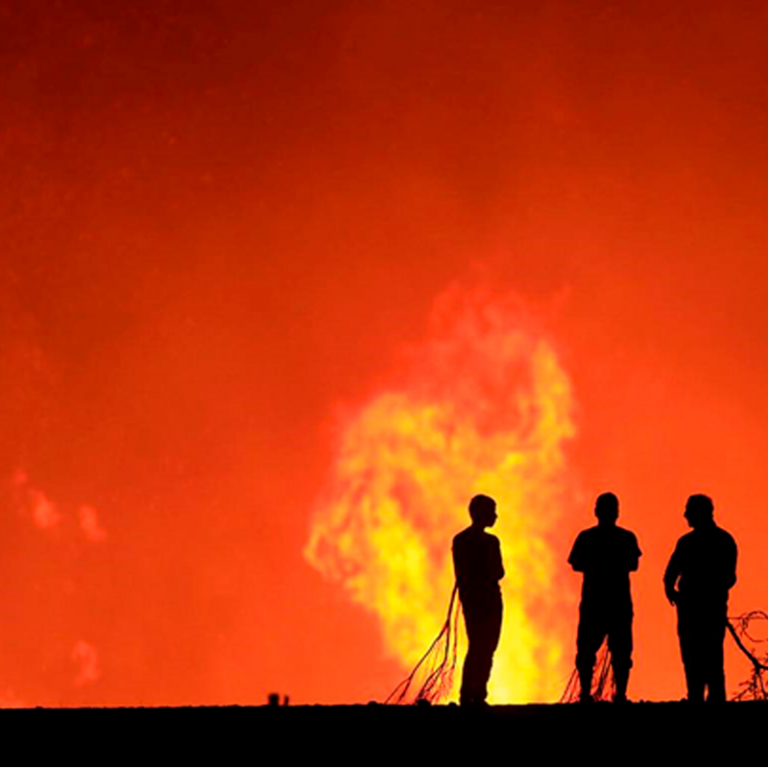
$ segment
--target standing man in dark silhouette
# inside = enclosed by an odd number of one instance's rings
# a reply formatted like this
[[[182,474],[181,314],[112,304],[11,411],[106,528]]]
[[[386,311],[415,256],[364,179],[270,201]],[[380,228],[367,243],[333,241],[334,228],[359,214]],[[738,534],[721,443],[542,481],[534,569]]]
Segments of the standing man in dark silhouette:
[[[716,525],[714,518],[714,504],[708,496],[697,494],[688,499],[684,515],[692,531],[680,538],[668,564],[664,577],[665,592],[671,604],[676,606],[678,617],[678,633],[687,686],[687,701],[692,702],[703,702],[706,688],[708,702],[724,702],[726,698],[723,647],[727,621],[728,592],[736,584],[737,544],[730,534]]]
[[[490,675],[494,653],[499,643],[502,620],[502,599],[499,581],[504,577],[504,572],[499,539],[483,529],[494,526],[497,518],[496,502],[488,496],[478,495],[471,499],[469,509],[472,525],[454,537],[452,548],[454,566],[459,595],[463,610],[468,638],[468,649],[464,664],[460,699],[461,705],[480,706],[485,704],[487,696],[487,685]]]
[[[632,634],[633,610],[630,585],[630,573],[638,569],[641,554],[635,534],[616,525],[619,514],[619,501],[614,493],[604,493],[597,498],[595,509],[598,525],[580,532],[574,544],[568,561],[574,570],[583,574],[583,581],[577,642],[576,664],[580,680],[581,702],[592,701],[591,693],[592,681],[597,652],[607,636],[616,688],[614,702],[625,702],[629,675],[632,664],[633,639]]]

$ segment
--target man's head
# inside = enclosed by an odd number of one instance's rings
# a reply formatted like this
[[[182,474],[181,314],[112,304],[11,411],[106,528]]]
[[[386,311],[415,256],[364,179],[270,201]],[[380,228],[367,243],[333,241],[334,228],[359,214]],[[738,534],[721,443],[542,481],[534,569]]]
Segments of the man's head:
[[[688,498],[684,515],[690,527],[696,528],[713,522],[714,510],[714,505],[711,498],[702,494],[695,494]]]
[[[473,497],[469,504],[469,513],[473,523],[484,528],[493,526],[497,518],[496,507],[496,503],[494,499],[485,495],[480,494]]]
[[[600,524],[607,525],[612,525],[616,523],[619,515],[619,502],[617,496],[610,492],[606,492],[597,497],[595,508],[595,514]]]

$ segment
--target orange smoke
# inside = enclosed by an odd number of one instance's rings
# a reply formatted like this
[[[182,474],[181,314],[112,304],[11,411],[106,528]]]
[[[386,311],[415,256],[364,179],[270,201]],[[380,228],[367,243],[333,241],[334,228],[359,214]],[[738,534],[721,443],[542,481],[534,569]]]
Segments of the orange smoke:
[[[515,299],[493,300],[479,292],[464,297],[455,289],[436,303],[430,339],[410,351],[401,380],[376,392],[364,405],[342,418],[338,451],[327,485],[317,503],[306,557],[325,577],[341,582],[351,599],[379,616],[385,649],[407,668],[415,664],[443,623],[453,581],[450,547],[453,535],[468,525],[467,502],[475,493],[488,493],[498,501],[499,518],[495,531],[501,540],[507,574],[504,580],[505,621],[490,687],[491,698],[499,703],[550,700],[558,695],[570,663],[565,663],[557,610],[556,567],[548,537],[563,511],[569,480],[563,452],[564,442],[574,435],[571,387],[550,339],[528,312]]]
[[[41,490],[32,484],[26,471],[19,469],[11,479],[11,485],[14,495],[14,502],[17,509],[22,516],[30,518],[36,527],[42,530],[51,530],[60,526],[65,519],[64,515],[56,504]],[[77,514],[80,532],[89,542],[104,542],[107,538],[107,533],[100,522],[98,512],[93,506],[85,504],[80,506]]]
[[[82,640],[77,642],[72,652],[72,660],[78,667],[78,673],[75,680],[75,686],[80,687],[97,681],[100,677],[98,658],[98,650],[91,644]]]
[[[12,482],[16,497],[16,505],[33,520],[35,527],[45,530],[49,530],[58,526],[62,518],[56,506],[44,492],[32,486],[27,475],[23,470],[19,470],[13,477]]]
[[[93,542],[101,542],[106,540],[107,534],[103,527],[101,526],[96,509],[88,505],[82,505],[78,512],[80,527],[87,539]]]

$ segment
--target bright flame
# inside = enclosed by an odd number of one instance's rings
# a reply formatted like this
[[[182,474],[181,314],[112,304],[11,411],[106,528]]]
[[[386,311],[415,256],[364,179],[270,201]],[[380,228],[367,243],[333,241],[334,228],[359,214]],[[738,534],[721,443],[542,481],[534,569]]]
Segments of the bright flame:
[[[480,294],[462,298],[454,290],[437,303],[431,340],[412,352],[407,374],[398,385],[383,389],[361,408],[343,420],[337,458],[328,485],[317,505],[306,558],[327,577],[341,582],[353,600],[374,612],[381,619],[385,648],[408,668],[422,655],[442,624],[453,582],[450,548],[452,536],[468,525],[467,502],[475,493],[487,493],[497,499],[499,518],[495,531],[501,540],[507,576],[502,583],[505,603],[504,625],[490,686],[491,699],[510,703],[552,699],[567,674],[560,632],[555,632],[557,591],[554,587],[556,567],[547,537],[561,514],[566,478],[563,443],[573,435],[571,386],[545,333],[517,301],[492,301]]]

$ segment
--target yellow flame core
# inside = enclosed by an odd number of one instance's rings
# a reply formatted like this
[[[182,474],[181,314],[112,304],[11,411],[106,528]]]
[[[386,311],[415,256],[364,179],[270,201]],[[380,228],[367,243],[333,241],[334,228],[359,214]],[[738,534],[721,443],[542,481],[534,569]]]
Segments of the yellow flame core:
[[[571,386],[550,342],[515,302],[490,302],[479,296],[460,299],[453,293],[438,304],[432,338],[412,353],[405,380],[381,392],[344,420],[335,466],[316,508],[306,557],[323,575],[342,583],[353,601],[376,613],[381,622],[385,649],[409,668],[419,659],[442,626],[454,579],[451,558],[451,538],[468,524],[467,503],[475,493],[485,493],[497,499],[499,517],[494,533],[500,537],[506,572],[502,585],[505,607],[504,622],[489,689],[492,702],[521,702],[551,700],[567,675],[561,636],[551,625],[551,610],[556,601],[555,573],[558,569],[546,537],[562,513],[566,479],[563,443],[573,435]]]

